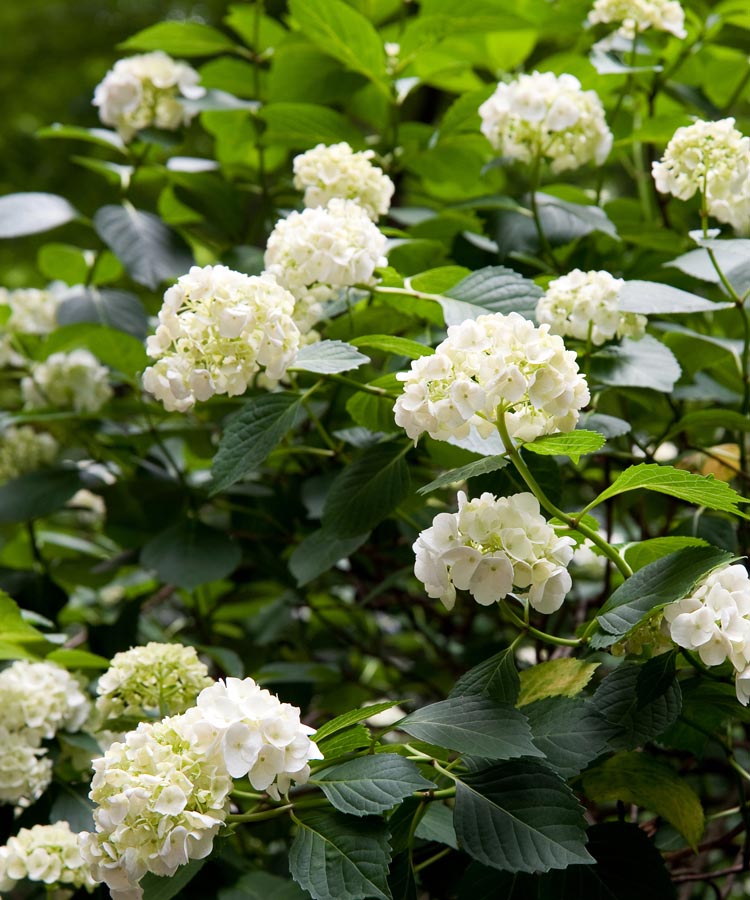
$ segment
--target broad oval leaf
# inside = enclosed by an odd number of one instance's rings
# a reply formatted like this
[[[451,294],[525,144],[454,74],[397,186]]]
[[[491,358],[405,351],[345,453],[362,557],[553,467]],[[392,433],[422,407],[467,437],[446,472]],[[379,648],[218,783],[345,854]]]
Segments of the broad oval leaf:
[[[496,869],[513,872],[546,872],[552,869],[564,869],[571,865],[591,863],[593,859],[585,848],[586,836],[583,810],[570,789],[561,778],[544,764],[531,760],[514,760],[463,777],[457,783],[454,820],[459,846],[476,860]]]
[[[48,231],[72,221],[78,216],[77,210],[63,197],[49,193],[27,192],[6,195],[0,198],[0,239],[13,238]]]
[[[370,532],[350,537],[341,537],[322,527],[308,535],[294,550],[289,560],[289,568],[299,587],[304,586],[333,567],[340,560],[347,558],[363,545],[369,536]]]
[[[360,535],[370,530],[394,511],[407,495],[409,490],[409,471],[404,458],[406,448],[399,444],[385,443],[375,445],[369,448],[337,476],[330,488],[322,515],[323,527],[330,533],[346,537]]]
[[[591,704],[578,697],[551,697],[534,702],[524,709],[531,726],[534,742],[545,755],[547,763],[564,778],[568,779],[578,774],[608,749],[608,742],[615,731],[614,727],[597,715]]]
[[[171,55],[182,56],[205,56],[234,50],[235,45],[226,35],[214,28],[197,22],[180,22],[174,21],[158,23],[140,31],[119,45],[121,49],[138,50],[161,50]]]
[[[189,591],[199,586],[228,576],[237,566],[241,559],[241,551],[235,542],[223,532],[197,522],[188,521],[179,523],[158,534],[146,543],[142,549],[140,559],[143,566],[154,570],[164,583],[175,585]]]
[[[682,314],[700,312],[710,312],[727,308],[734,304],[718,303],[662,283],[635,280],[626,282],[619,291],[618,306],[623,312],[645,314]]]
[[[0,486],[0,523],[4,524],[28,521],[49,515],[62,507],[82,486],[80,472],[76,469],[42,469],[10,480]]]
[[[155,291],[163,281],[171,280],[187,272],[193,262],[188,246],[179,236],[165,225],[160,218],[150,213],[138,210],[127,202],[121,206],[110,205],[100,208],[94,216],[94,227],[100,237],[121,261],[133,280]]]
[[[671,392],[681,373],[681,369],[672,351],[651,335],[646,335],[636,341],[625,338],[618,344],[614,344],[594,353],[591,358],[590,378],[593,382],[616,387],[630,387],[647,388],[667,393]]]
[[[492,266],[475,271],[445,292],[445,296],[438,301],[443,309],[446,325],[457,325],[468,319],[474,319],[483,314],[517,312],[529,318],[533,318],[537,303],[543,292],[536,284],[513,270],[502,266]]]
[[[344,140],[356,149],[363,145],[362,136],[345,116],[332,109],[311,103],[275,102],[263,107],[259,112],[259,117],[267,124],[267,131],[263,134],[264,141],[270,145],[278,145],[298,149],[307,149],[318,143],[332,144]]]
[[[130,377],[134,376],[148,365],[149,361],[142,342],[131,335],[104,326],[91,323],[82,323],[62,326],[54,331],[45,341],[42,351],[45,357],[57,352],[80,348],[88,349],[103,363],[115,371]]]
[[[327,812],[311,812],[299,815],[297,834],[289,851],[289,869],[294,880],[316,900],[363,900],[367,898],[390,900],[390,893],[387,882],[388,867],[391,859],[387,828],[383,821],[372,817],[358,818]]]
[[[510,759],[522,756],[540,756],[544,755],[532,744],[530,728],[525,716],[519,711],[508,705],[496,701],[484,694],[471,694],[462,696],[456,696],[429,705],[411,714],[398,723],[397,727],[421,740],[462,753],[490,759]]]
[[[289,392],[278,392],[251,398],[240,413],[230,420],[221,441],[212,466],[214,493],[224,490],[241,478],[258,467],[292,427],[300,405],[298,396]]]
[[[293,371],[304,371],[322,374],[333,374],[356,369],[369,362],[369,358],[361,353],[350,344],[337,340],[323,340],[301,348],[290,368]]]
[[[567,433],[559,433],[540,437],[533,441],[524,445],[524,449],[541,455],[548,455],[552,456],[559,455],[569,456],[576,464],[580,459],[581,455],[592,453],[602,448],[606,442],[606,438],[597,432],[582,430],[577,430]]]
[[[590,681],[599,663],[589,663],[572,658],[562,658],[543,662],[524,670],[520,674],[520,693],[516,704],[520,707],[545,698],[557,696],[573,697],[582,691]]]
[[[433,789],[437,786],[422,776],[414,763],[394,753],[384,753],[355,759],[317,771],[310,781],[320,787],[333,806],[341,812],[356,816],[362,816],[381,813],[392,808],[398,803],[416,791]]]
[[[148,330],[148,316],[138,296],[125,291],[81,286],[69,290],[62,299],[57,311],[57,318],[60,325],[67,325],[86,322],[100,324],[126,333],[140,339],[145,338]]]
[[[521,684],[515,661],[514,652],[511,648],[506,648],[473,668],[460,677],[450,693],[450,697],[464,697],[468,695],[485,694],[496,702],[515,705],[519,695]]]

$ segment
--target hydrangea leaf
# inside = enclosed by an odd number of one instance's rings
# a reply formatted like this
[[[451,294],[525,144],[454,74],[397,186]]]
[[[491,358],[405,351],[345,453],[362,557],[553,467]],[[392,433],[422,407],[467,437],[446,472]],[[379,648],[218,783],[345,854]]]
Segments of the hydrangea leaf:
[[[294,550],[289,560],[289,570],[295,578],[298,586],[304,586],[331,568],[339,561],[347,558],[359,549],[369,537],[370,531],[350,537],[340,537],[322,527],[308,535]]]
[[[205,56],[234,50],[235,46],[227,36],[213,27],[196,22],[181,22],[174,21],[158,23],[140,31],[119,45],[121,49],[148,51],[159,50],[174,56]]]
[[[29,192],[4,195],[0,199],[0,239],[13,238],[48,231],[72,221],[78,216],[78,211],[64,198],[50,193]]]
[[[337,340],[325,340],[302,347],[299,351],[290,369],[294,371],[304,371],[323,374],[333,374],[357,369],[369,361],[368,357],[360,353],[350,344]]]
[[[602,448],[606,442],[606,437],[596,432],[584,430],[576,430],[568,433],[559,433],[540,437],[533,441],[524,445],[525,450],[538,454],[554,456],[558,455],[569,456],[576,464],[582,455],[593,453]]]
[[[82,486],[80,472],[76,469],[59,468],[57,469],[45,469],[25,474],[10,480],[0,486],[0,523],[4,524],[28,521],[49,515],[62,507]]]
[[[226,533],[197,522],[188,521],[178,523],[156,535],[143,546],[140,559],[143,566],[155,570],[164,583],[176,585],[191,591],[196,587],[228,576],[237,566],[241,559],[241,549]]]
[[[402,356],[412,359],[434,354],[434,349],[428,346],[406,338],[395,336],[379,335],[367,335],[351,339],[351,343],[358,347],[382,351],[384,353]]]
[[[418,495],[425,495],[435,490],[468,480],[473,477],[491,473],[503,468],[509,464],[509,460],[503,455],[495,455],[480,459],[444,473],[437,478],[417,490]]]
[[[484,314],[517,312],[529,318],[533,318],[537,302],[543,292],[535,283],[509,268],[501,266],[490,266],[473,272],[446,292],[444,297],[438,301],[443,309],[446,325],[459,325],[467,319],[474,319]]]
[[[326,738],[355,724],[397,706],[399,701],[385,701],[347,712],[329,720],[316,731],[312,739],[317,742]]]
[[[623,312],[643,314],[682,314],[700,312],[710,312],[731,307],[732,303],[718,303],[676,288],[670,285],[653,282],[635,280],[626,282],[619,291],[618,305]]]
[[[521,684],[515,661],[514,652],[511,648],[506,648],[473,668],[460,677],[449,694],[451,698],[485,694],[496,702],[516,705],[518,698]]]
[[[619,343],[603,348],[592,355],[591,360],[590,377],[592,382],[619,387],[630,387],[645,388],[668,393],[672,391],[681,374],[681,368],[671,350],[651,335],[646,335],[636,341],[626,338]]]
[[[572,658],[561,658],[541,663],[520,672],[520,693],[516,706],[521,707],[542,699],[556,696],[573,697],[582,691],[590,681],[599,663],[589,663]]]
[[[548,764],[563,777],[568,779],[578,774],[608,749],[608,742],[615,730],[613,726],[605,722],[596,712],[590,703],[579,697],[550,697],[530,704],[523,710],[529,719],[535,744],[545,753]]]

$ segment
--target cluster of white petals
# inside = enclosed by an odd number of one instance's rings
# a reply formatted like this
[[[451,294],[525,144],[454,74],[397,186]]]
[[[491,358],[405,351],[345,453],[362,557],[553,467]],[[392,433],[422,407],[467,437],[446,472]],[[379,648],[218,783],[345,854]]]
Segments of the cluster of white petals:
[[[25,879],[50,885],[67,886],[75,889],[84,888],[90,891],[96,886],[78,848],[78,834],[71,831],[67,820],[48,825],[38,824],[30,828],[21,828],[17,835],[10,838],[5,846],[0,847],[0,891],[12,890],[17,882]]]
[[[337,289],[373,283],[374,268],[385,264],[386,239],[363,208],[357,201],[335,198],[325,207],[308,208],[300,213],[296,211],[278,222],[269,237],[265,254],[265,268],[286,288],[292,293],[300,305],[299,311],[295,310],[295,321],[314,324],[313,315],[320,315],[319,304],[333,295]]]
[[[51,407],[68,408],[78,412],[97,413],[114,394],[109,383],[109,372],[88,350],[78,349],[68,353],[64,352],[53,353],[47,359],[33,364],[29,376],[22,379],[21,388],[26,407],[32,409]]]
[[[136,900],[143,895],[139,883],[147,872],[168,877],[191,859],[205,858],[211,851],[214,838],[226,817],[232,783],[220,756],[212,752],[212,734],[205,735],[187,713],[155,723],[143,723],[120,742],[113,743],[102,757],[93,760],[94,773],[89,797],[97,804],[94,812],[95,832],[80,835],[81,853],[96,881],[107,883],[113,900]]]
[[[396,421],[415,442],[424,431],[437,440],[468,438],[473,425],[483,438],[495,432],[498,415],[502,415],[510,435],[520,441],[529,442],[541,435],[573,430],[579,418],[579,410],[588,403],[590,396],[585,377],[578,370],[575,351],[567,351],[561,337],[551,334],[548,325],[537,326],[516,313],[483,315],[448,328],[448,335],[433,354],[413,361],[409,372],[396,375],[404,383],[404,393],[397,399],[394,409]]]
[[[234,778],[247,776],[255,790],[263,790],[276,799],[287,793],[292,781],[302,785],[309,777],[309,760],[323,758],[316,745],[308,736],[315,730],[300,722],[300,712],[298,708],[282,702],[274,695],[258,686],[251,678],[239,679],[230,677],[203,690],[197,700],[197,713],[202,717],[205,727],[215,733],[218,748],[228,772]]]
[[[170,410],[187,411],[198,401],[204,401],[216,394],[242,395],[262,366],[270,379],[280,379],[296,356],[300,341],[299,329],[293,320],[294,298],[272,275],[249,276],[219,265],[193,268],[166,291],[156,333],[147,339],[147,353],[158,362],[143,373],[143,386]]]
[[[537,303],[536,317],[539,322],[549,324],[551,333],[563,336],[568,336],[581,341],[590,341],[597,346],[616,337],[630,337],[636,339],[644,335],[647,318],[639,314],[621,312],[619,308],[619,295],[624,282],[605,271],[583,271],[576,269],[566,275],[551,281],[546,292]]]
[[[312,149],[295,157],[293,163],[295,189],[304,191],[304,202],[306,207],[324,207],[334,198],[354,200],[363,207],[371,219],[376,220],[388,212],[395,187],[390,178],[371,162],[375,154],[372,150],[355,152],[347,142],[331,145],[319,144]]]
[[[96,708],[103,719],[125,716],[140,717],[174,715],[184,712],[195,703],[200,691],[212,683],[206,666],[200,660],[194,647],[173,643],[152,642],[115,654],[108,669],[98,680]]]
[[[587,20],[592,24],[603,23],[621,23],[620,34],[631,39],[652,27],[656,30],[670,33],[679,38],[686,37],[684,10],[678,0],[596,0]]]
[[[4,324],[3,328],[15,333],[43,335],[51,332],[57,325],[56,316],[60,298],[60,291],[54,285],[44,290],[29,288],[10,290],[0,287],[0,306],[7,306],[10,310],[10,316]]]
[[[0,804],[10,804],[22,807],[27,807],[42,795],[52,780],[52,762],[40,745],[41,739],[37,732],[23,730],[19,731],[10,730],[4,725],[0,723]]]
[[[44,738],[51,738],[61,729],[73,732],[80,730],[87,719],[90,711],[90,703],[78,680],[66,670],[54,663],[19,660],[0,672],[0,696],[2,703],[0,710],[0,720],[5,727],[17,731],[24,729],[37,733]]]
[[[661,160],[653,163],[652,172],[657,189],[662,193],[668,193],[682,200],[689,200],[696,192],[704,195],[707,212],[719,221],[732,225],[736,230],[746,231],[750,225],[750,139],[735,128],[733,117],[713,122],[698,121],[691,125],[678,128],[668,144]]]
[[[577,78],[571,74],[535,73],[521,75],[511,83],[500,83],[492,96],[479,107],[482,132],[501,156],[528,163],[545,159],[549,161],[552,171],[557,173],[583,166],[592,160],[601,165],[609,155],[613,138],[606,122],[603,106],[595,90],[583,91]]]
[[[729,659],[736,672],[737,698],[746,706],[750,698],[750,578],[744,565],[734,564],[716,569],[700,581],[689,596],[668,605],[664,610],[664,622],[673,641],[681,647],[696,651],[706,666],[717,666]]]
[[[420,533],[413,547],[416,555],[415,575],[425,586],[428,596],[440,600],[449,609],[454,608],[456,589],[468,591],[479,604],[488,606],[501,600],[512,591],[526,599],[533,608],[543,613],[552,613],[560,607],[572,583],[567,567],[573,556],[573,538],[558,535],[541,514],[538,500],[529,492],[498,498],[488,492],[470,501],[459,491],[457,514],[441,513],[436,516],[431,527]]]
[[[115,127],[124,140],[130,140],[137,131],[151,126],[174,131],[190,121],[194,114],[184,106],[183,99],[196,99],[205,95],[205,89],[199,85],[200,75],[185,62],[174,60],[161,50],[120,59],[95,89],[93,104],[99,108],[99,117],[104,124]]]
[[[29,426],[9,426],[0,433],[0,482],[31,472],[51,464],[57,455],[59,447],[57,442],[48,432],[39,432]]]

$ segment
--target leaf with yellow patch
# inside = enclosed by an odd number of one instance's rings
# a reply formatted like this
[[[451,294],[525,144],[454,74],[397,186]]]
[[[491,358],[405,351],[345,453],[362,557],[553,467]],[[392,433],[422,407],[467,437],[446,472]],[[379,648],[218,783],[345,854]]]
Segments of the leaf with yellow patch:
[[[599,663],[587,663],[571,658],[562,658],[542,663],[520,672],[521,690],[516,706],[520,707],[548,697],[557,696],[575,697],[589,682]]]

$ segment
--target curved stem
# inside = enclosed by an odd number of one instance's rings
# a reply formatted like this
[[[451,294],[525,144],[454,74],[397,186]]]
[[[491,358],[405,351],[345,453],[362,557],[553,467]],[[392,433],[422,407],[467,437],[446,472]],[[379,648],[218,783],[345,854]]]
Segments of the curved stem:
[[[509,618],[521,631],[529,634],[543,641],[557,646],[574,647],[580,646],[583,642],[583,638],[570,639],[562,638],[555,636],[540,630],[522,620],[506,605],[504,609]]]
[[[625,578],[632,576],[632,569],[615,548],[597,532],[584,523],[579,521],[576,517],[564,512],[550,501],[532,474],[512,440],[509,434],[505,421],[504,412],[499,411],[497,422],[497,428],[508,455],[527,486],[537,499],[542,507],[553,516],[559,519],[572,529],[585,536],[609,558]]]
[[[238,824],[252,822],[262,821],[274,818],[286,813],[294,808],[294,804],[288,802],[288,804],[264,811],[255,813],[237,814],[227,816],[226,822],[229,824]]]

